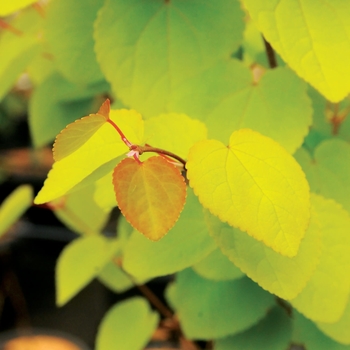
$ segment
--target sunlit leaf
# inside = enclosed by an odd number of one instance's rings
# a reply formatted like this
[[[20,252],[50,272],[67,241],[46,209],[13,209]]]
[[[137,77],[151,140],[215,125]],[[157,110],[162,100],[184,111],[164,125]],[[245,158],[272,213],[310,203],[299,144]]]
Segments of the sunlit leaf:
[[[244,275],[241,270],[237,267],[223,254],[219,248],[217,248],[206,257],[194,265],[192,267],[196,273],[205,278],[214,280],[219,281],[231,280],[239,278]]]
[[[0,4],[0,17],[5,17],[11,14],[28,6],[38,1],[39,0],[12,0],[10,1],[5,1]]]
[[[156,241],[163,237],[174,225],[178,218],[183,208],[186,198],[186,185],[183,177],[178,169],[173,165],[162,157],[158,156],[154,156],[141,163],[131,158],[127,158],[120,162],[115,169],[113,175],[113,181],[118,205],[123,214],[133,227],[150,239]]]
[[[116,130],[108,123],[104,123],[80,148],[66,157],[54,163],[53,167],[49,173],[43,187],[35,199],[35,203],[42,203],[47,202],[62,196],[93,173],[101,168],[105,165],[108,165],[105,171],[92,179],[95,181],[104,176],[114,168],[118,161],[114,159],[128,151],[128,147],[124,144]],[[137,112],[130,110],[111,110],[110,119],[115,122],[119,126],[130,141],[136,144],[140,143],[143,133],[143,124],[141,116]],[[108,164],[111,160],[113,164]]]
[[[138,278],[148,278],[167,275],[181,270],[192,265],[201,260],[216,248],[216,244],[210,236],[206,225],[204,221],[203,208],[198,201],[192,190],[188,188],[188,193],[185,205],[179,219],[171,230],[159,242],[152,242],[138,232],[134,232],[131,236],[125,248],[124,253],[123,268],[132,275]]]
[[[276,307],[269,311],[269,312],[265,318],[261,320],[258,324],[247,330],[234,336],[216,340],[215,343],[215,350],[276,350],[287,349],[292,335],[292,321],[286,312],[286,311]]]
[[[0,206],[0,236],[4,234],[23,214],[32,204],[33,198],[33,192],[32,188],[28,185],[22,185],[17,188],[8,196],[5,199]]]
[[[222,337],[240,332],[250,327],[264,317],[266,313],[273,303],[273,296],[264,291],[248,278],[246,277],[232,281],[212,281],[202,278],[189,268],[176,274],[176,279],[175,286],[168,295],[171,300],[171,304],[175,307],[183,332],[189,339],[209,339]]]
[[[244,4],[258,27],[273,47],[292,68],[302,77],[317,89],[331,101],[337,102],[343,99],[350,91],[350,68],[347,58],[350,54],[350,41],[349,37],[350,27],[348,20],[348,14],[350,10],[350,4],[341,0],[312,0],[297,2],[285,0],[281,1],[271,0],[258,1],[252,0],[243,0]]]
[[[104,176],[97,180],[95,184],[95,191],[93,196],[95,201],[99,207],[107,211],[111,210],[112,209],[117,206],[117,203],[115,195],[114,188],[112,181],[113,177],[113,171],[110,171]]]
[[[321,228],[322,236],[322,254],[320,258],[320,262],[306,286],[298,296],[290,303],[306,316],[312,320],[330,323],[336,322],[342,315],[346,306],[350,292],[350,281],[348,278],[350,267],[350,237],[349,233],[350,225],[350,215],[332,200],[326,200],[320,196],[313,195],[311,199],[313,207],[316,211]]]
[[[64,305],[100,273],[107,263],[112,259],[119,247],[118,241],[114,240],[108,239],[100,235],[78,238],[64,248],[58,259],[56,267],[56,301],[59,306]]]
[[[210,232],[225,255],[239,267],[246,274],[263,288],[276,295],[284,299],[292,299],[296,297],[305,286],[317,266],[321,252],[321,243],[320,239],[321,233],[316,212],[313,209],[309,226],[301,243],[297,255],[291,258],[280,254],[240,230],[231,227],[227,224],[222,222],[216,217],[207,212],[206,219]]]
[[[39,34],[43,20],[39,14],[34,9],[30,9],[23,12],[16,18],[10,22],[10,25],[23,33],[20,35],[16,35],[10,31],[3,32],[0,38],[0,52],[2,53],[0,56],[0,101],[8,91],[9,91],[31,61],[40,51],[39,40]],[[12,8],[12,1],[5,1],[6,5],[0,4],[0,17],[2,8],[7,7]]]
[[[223,221],[241,229],[281,254],[292,257],[297,254],[300,242],[309,223],[310,211],[309,188],[304,175],[298,163],[278,144],[271,139],[249,129],[243,129],[232,133],[228,147],[216,140],[211,140],[199,142],[191,148],[187,164],[190,185],[198,196],[202,204]]]
[[[103,78],[100,68],[96,61],[95,54],[93,48],[94,44],[93,37],[93,24],[97,16],[97,12],[103,6],[104,0],[71,1],[69,0],[50,1],[47,10],[44,34],[54,58],[56,64],[66,79],[78,84],[87,84],[97,82]]]
[[[196,0],[189,2],[178,0],[145,2],[141,0],[131,0],[127,1],[106,1],[104,6],[99,13],[95,31],[96,49],[98,60],[105,75],[111,83],[116,94],[128,105],[132,106],[147,116],[156,115],[165,111],[167,95],[182,81],[209,67],[219,59],[229,58],[230,54],[236,50],[242,38],[244,16],[238,1],[217,0],[216,2]]]
[[[209,69],[186,81],[172,90],[168,110],[186,113],[192,118],[196,118],[204,122],[208,128],[208,137],[216,139],[225,143],[233,131],[243,128],[250,128],[272,138],[279,143],[291,153],[301,146],[304,138],[308,133],[312,115],[311,102],[306,91],[306,84],[287,68],[282,68],[266,71],[258,81],[254,81],[253,73],[242,62],[233,59],[229,61],[221,61]]]
[[[103,319],[98,329],[96,350],[110,350],[114,349],[133,350],[142,350],[150,339],[152,334],[156,328],[159,320],[159,317],[157,313],[151,310],[147,302],[142,297],[135,297],[114,305],[108,312]]]
[[[335,341],[328,337],[324,334],[316,327],[314,323],[295,311],[293,314],[293,342],[297,344],[303,344],[307,350],[349,350],[350,346],[341,344]]]
[[[197,142],[207,138],[207,129],[205,125],[197,120],[190,118],[184,114],[168,113],[170,114],[163,114],[156,117],[153,117],[145,121],[145,135],[144,139],[147,144],[170,151],[183,158],[187,158],[190,147]]]

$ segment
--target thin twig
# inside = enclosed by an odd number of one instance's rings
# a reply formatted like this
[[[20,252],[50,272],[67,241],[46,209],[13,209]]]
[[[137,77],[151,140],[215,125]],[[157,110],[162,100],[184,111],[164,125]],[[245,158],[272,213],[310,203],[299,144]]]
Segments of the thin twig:
[[[276,58],[275,53],[269,42],[268,43],[264,37],[263,38],[263,39],[265,47],[266,53],[268,60],[270,68],[272,68],[272,69],[277,67],[277,62]]]

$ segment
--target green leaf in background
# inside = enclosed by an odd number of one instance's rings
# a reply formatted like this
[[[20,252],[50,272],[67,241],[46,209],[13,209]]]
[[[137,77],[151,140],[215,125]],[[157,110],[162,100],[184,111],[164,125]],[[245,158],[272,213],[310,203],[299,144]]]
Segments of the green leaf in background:
[[[93,198],[93,195],[95,191],[95,185],[90,185],[80,190],[70,193],[63,197],[57,199],[50,203],[56,216],[70,229],[75,232],[88,235],[100,233],[108,220],[109,210],[105,210],[96,204]]]
[[[239,334],[225,338],[215,340],[215,350],[278,350],[287,349],[292,335],[292,319],[287,315],[286,311],[278,307],[275,307],[268,312],[267,316],[251,328]]]
[[[100,235],[78,238],[64,248],[59,257],[56,266],[56,301],[58,306],[64,305],[99,274],[106,265],[113,257],[120,248],[118,241],[106,238]]]
[[[185,206],[175,226],[158,242],[152,242],[138,232],[134,231],[125,247],[124,254],[123,266],[127,272],[139,279],[143,279],[171,274],[190,266],[202,259],[216,248],[215,242],[209,235],[208,230],[204,221],[203,208],[199,203],[197,198],[189,188]]]
[[[142,350],[148,342],[157,326],[159,319],[159,315],[155,312],[151,310],[146,300],[140,297],[135,297],[119,303],[115,305],[108,311],[98,329],[96,350]]]
[[[169,113],[150,118],[145,121],[145,132],[144,141],[154,147],[161,148],[174,153],[177,155],[186,159],[190,148],[197,142],[207,138],[207,128],[203,123],[197,120],[189,118],[187,115],[183,114]]]
[[[31,61],[40,51],[40,40],[39,38],[43,20],[39,13],[33,9],[28,9],[20,14],[9,23],[23,34],[17,35],[8,30],[0,34],[0,82],[0,101],[12,87],[20,75],[25,69]]]
[[[298,253],[295,257],[290,258],[282,255],[274,251],[261,242],[256,240],[247,234],[222,222],[216,217],[206,211],[206,220],[211,234],[215,239],[218,245],[227,256],[246,274],[263,288],[276,295],[284,299],[293,299],[298,295],[305,286],[319,262],[319,258],[321,253],[321,243],[320,239],[321,233],[314,210],[312,209],[310,223],[305,235],[300,245]]]
[[[187,269],[176,274],[176,282],[169,290],[167,296],[175,309],[184,333],[189,339],[206,339],[219,338],[240,332],[250,327],[264,317],[269,309],[273,304],[274,300],[273,296],[263,290],[248,278],[244,277],[233,281],[221,281],[217,282],[202,278],[191,269]]]
[[[244,275],[241,270],[237,267],[223,254],[219,248],[217,248],[206,257],[194,265],[192,267],[196,273],[202,277],[213,280],[218,281],[233,280],[241,277]]]
[[[113,171],[110,171],[104,176],[99,179],[95,182],[95,191],[93,195],[94,200],[98,206],[106,211],[110,211],[112,209],[117,206],[116,195],[115,197],[114,187],[112,183]],[[115,162],[116,165],[119,162]]]
[[[221,61],[216,65],[188,80],[172,91],[169,104],[169,110],[185,113],[192,118],[196,118],[204,122],[208,129],[208,137],[226,142],[233,131],[243,128],[250,128],[272,138],[279,143],[292,154],[300,146],[309,129],[312,114],[311,103],[306,91],[306,84],[287,68],[282,68],[266,71],[260,80],[254,82],[253,74],[242,62],[233,59],[229,61]]]
[[[320,258],[320,262],[317,266],[306,286],[296,298],[291,301],[291,304],[307,317],[315,321],[331,323],[336,322],[340,318],[344,311],[347,304],[350,292],[350,279],[348,278],[350,269],[350,237],[349,233],[350,225],[350,217],[348,212],[344,210],[341,206],[332,200],[327,200],[320,196],[312,195],[311,199],[314,210],[316,211],[322,234],[322,253]]]
[[[26,70],[28,74],[33,85],[38,86],[50,76],[55,70],[54,63],[50,54],[48,54],[47,50],[46,52],[44,46],[41,51],[37,54],[29,64]]]
[[[298,344],[302,344],[308,350],[350,350],[350,345],[346,345],[340,344],[328,337],[319,330],[315,325],[315,324],[297,312],[293,312],[293,343]]]
[[[103,79],[103,76],[99,66],[96,61],[94,50],[93,33],[93,23],[96,19],[98,10],[101,8],[104,2],[103,0],[90,0],[82,1],[60,0],[58,1],[52,1],[48,4],[45,25],[45,30],[44,34],[54,58],[55,63],[66,79],[74,83],[87,85],[88,84],[95,83]]]
[[[303,78],[312,85],[331,101],[337,102],[343,99],[350,91],[350,67],[348,63],[348,57],[350,53],[350,41],[349,37],[350,27],[348,16],[350,9],[350,3],[339,0],[309,0],[300,2],[271,0],[258,1],[254,0],[244,0],[243,2],[257,26],[274,48],[290,66]]]
[[[304,154],[299,156],[299,160],[309,182],[311,191],[322,195],[327,198],[332,198],[342,205],[346,210],[350,211],[350,185],[349,181],[350,175],[350,146],[348,142],[338,139],[331,139],[321,142],[315,150],[314,153],[313,159]],[[306,162],[308,158],[310,162]]]
[[[43,146],[52,141],[59,132],[68,124],[94,110],[95,105],[94,96],[102,93],[108,91],[108,85],[104,82],[94,85],[89,88],[85,88],[79,87],[71,83],[66,80],[56,72],[55,72],[36,88],[30,101],[29,110],[29,123],[31,135],[34,146],[38,147]]]
[[[345,310],[341,317],[338,321],[333,323],[319,322],[316,323],[317,327],[324,333],[334,340],[340,343],[348,345],[350,350],[350,335],[349,331],[350,327],[350,300],[348,300]]]
[[[9,228],[15,223],[32,204],[33,200],[33,191],[30,185],[22,185],[17,188],[8,196],[5,199],[0,206],[0,236],[6,233]]]
[[[96,53],[104,74],[111,83],[114,91],[126,104],[131,106],[147,116],[156,115],[165,111],[167,95],[182,81],[209,67],[220,59],[227,58],[237,49],[242,38],[243,28],[243,12],[238,1],[234,0],[230,1],[223,0],[207,1],[194,0],[189,2],[179,0],[169,1],[155,1],[147,2],[140,0],[126,0],[112,1],[108,0],[100,12],[95,27]]]

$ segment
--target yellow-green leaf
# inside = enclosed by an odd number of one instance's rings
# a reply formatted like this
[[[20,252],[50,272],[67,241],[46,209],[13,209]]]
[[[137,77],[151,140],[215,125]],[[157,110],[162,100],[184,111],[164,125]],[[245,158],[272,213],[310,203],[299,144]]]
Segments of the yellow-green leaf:
[[[183,158],[187,158],[190,147],[197,142],[207,138],[207,129],[205,125],[198,120],[189,118],[186,114],[168,113],[170,114],[163,114],[156,117],[153,117],[145,121],[145,135],[144,139],[147,144],[170,151]]]
[[[61,306],[67,302],[90,282],[93,278],[97,276],[116,253],[120,246],[118,241],[105,238],[101,235],[86,237],[76,239],[63,250],[58,259],[56,266],[56,287],[57,293],[56,300],[58,305]]]
[[[277,252],[290,257],[297,255],[301,240],[309,223],[310,211],[309,186],[299,165],[289,153],[273,140],[249,129],[243,129],[232,133],[228,147],[218,141],[210,140],[199,142],[191,148],[187,164],[188,174],[190,185],[198,196],[202,204],[223,221],[228,222],[231,226],[239,228],[258,240],[262,241]]]
[[[22,185],[17,188],[1,203],[0,208],[0,236],[6,232],[10,228],[12,224],[16,222],[21,216],[32,204],[33,196],[33,192],[32,188],[28,185]]]
[[[0,5],[0,17],[5,17],[11,14],[28,6],[38,1],[39,0],[12,0],[10,1],[3,1]]]
[[[350,12],[350,2],[341,0],[307,0],[303,1],[281,0],[265,0],[261,1],[251,0],[244,0],[245,5],[256,24],[273,47],[282,57],[298,74],[312,85],[331,101],[337,102],[343,99],[350,91],[350,67],[348,60],[350,53],[350,24],[347,17]]]
[[[316,214],[313,209],[310,223],[296,256],[292,257],[283,256],[240,230],[231,227],[214,216],[207,212],[206,221],[211,234],[215,239],[222,252],[246,274],[263,288],[272,293],[284,299],[293,299],[301,292],[312,275],[318,263],[321,252],[321,243],[320,239],[321,233]]]
[[[154,156],[140,163],[131,158],[127,158],[120,162],[115,169],[113,175],[113,181],[118,205],[123,214],[132,226],[142,233],[148,238],[155,241],[161,238],[173,227],[179,216],[185,203],[186,195],[186,185],[183,177],[178,169],[173,165],[162,157],[158,156]]]
[[[119,135],[109,122],[104,123],[92,134],[85,131],[91,127],[95,127],[95,123],[89,124],[87,116],[81,124],[72,124],[74,129],[81,125],[86,130],[82,130],[85,139],[89,136],[85,143],[80,142],[79,148],[65,157],[55,162],[48,175],[43,187],[35,199],[35,204],[44,203],[55,199],[64,195],[75,186],[81,182],[96,170],[105,164],[122,154],[128,152],[128,147],[124,144]],[[131,142],[136,144],[140,143],[143,136],[143,122],[140,114],[132,110],[111,110],[109,118],[121,128],[126,136]],[[66,149],[63,154],[69,153]],[[65,141],[63,136],[61,142]],[[69,149],[73,151],[75,147]],[[96,117],[92,117],[95,121]],[[71,128],[68,125],[67,129]]]
[[[312,205],[316,211],[322,234],[322,254],[320,258],[320,262],[306,286],[297,297],[297,298],[291,301],[292,305],[307,317],[315,321],[331,323],[336,322],[342,315],[346,306],[350,292],[350,279],[348,278],[350,267],[350,237],[349,233],[350,225],[350,215],[341,206],[332,200],[327,200],[320,196],[312,195],[311,199]]]

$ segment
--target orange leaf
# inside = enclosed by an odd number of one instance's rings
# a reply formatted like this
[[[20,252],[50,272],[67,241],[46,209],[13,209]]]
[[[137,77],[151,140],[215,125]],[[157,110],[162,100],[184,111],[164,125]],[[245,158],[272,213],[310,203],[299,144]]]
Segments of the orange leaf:
[[[56,138],[53,149],[54,157],[55,161],[58,161],[64,158],[82,146],[85,142],[89,140],[92,135],[109,119],[110,105],[109,99],[107,99],[101,106],[99,110],[96,114],[91,114],[76,121],[70,124],[64,129],[61,132]]]
[[[120,162],[115,168],[113,176],[113,182],[117,200],[119,207],[123,214],[133,227],[142,233],[151,240],[156,241],[163,237],[174,225],[178,218],[183,208],[186,197],[186,185],[184,179],[178,169],[163,158],[159,156],[154,156],[139,164],[135,159],[127,158]]]

